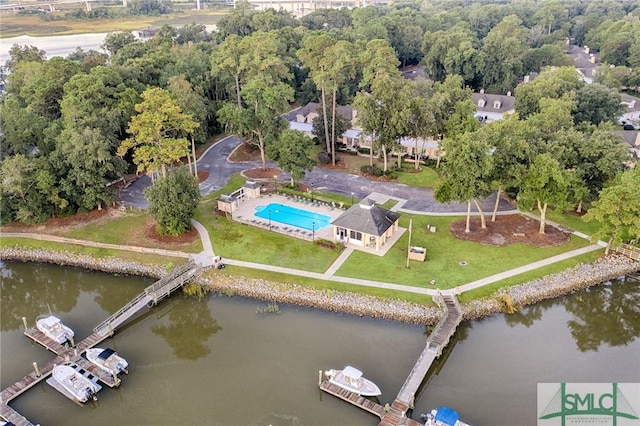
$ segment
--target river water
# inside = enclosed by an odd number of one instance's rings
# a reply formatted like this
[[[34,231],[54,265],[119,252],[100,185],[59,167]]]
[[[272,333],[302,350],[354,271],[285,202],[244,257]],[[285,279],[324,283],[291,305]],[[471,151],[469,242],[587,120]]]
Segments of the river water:
[[[392,401],[423,348],[427,330],[423,327],[281,305],[279,314],[257,314],[257,309],[267,304],[246,298],[209,295],[202,301],[176,294],[128,324],[100,346],[114,348],[130,363],[130,373],[118,389],[103,388],[97,403],[79,407],[43,382],[12,402],[11,406],[35,423],[46,425],[171,425],[377,425],[375,417],[317,390],[318,370],[354,365],[382,388],[381,404]],[[478,321],[463,323],[418,396],[414,416],[443,404],[460,411],[463,420],[474,425],[536,425],[536,392],[538,382],[640,382],[640,284],[630,281],[602,286],[561,299],[541,303],[510,316],[497,315]],[[37,316],[51,311],[75,330],[77,341],[90,334],[92,328],[150,284],[150,280],[38,264],[2,263],[0,360],[1,388],[5,388],[31,370],[33,360],[42,365],[53,356],[23,336],[22,316],[33,324]]]

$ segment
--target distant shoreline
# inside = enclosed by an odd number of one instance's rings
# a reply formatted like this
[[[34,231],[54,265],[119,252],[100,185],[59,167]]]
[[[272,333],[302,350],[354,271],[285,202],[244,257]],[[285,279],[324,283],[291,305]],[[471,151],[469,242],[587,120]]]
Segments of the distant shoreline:
[[[415,324],[435,324],[442,315],[441,309],[398,300],[386,300],[354,293],[329,290],[317,290],[309,287],[273,282],[261,279],[249,279],[226,275],[221,271],[210,269],[199,274],[198,283],[217,293],[320,309],[328,311]],[[496,293],[508,295],[516,308],[537,303],[543,300],[559,297],[640,271],[640,263],[618,254],[614,254],[587,264],[580,264],[561,272],[503,290]],[[2,248],[0,252],[0,260],[46,263],[64,266],[80,267],[88,270],[160,278],[167,273],[162,267],[155,265],[144,265],[140,263],[116,258],[98,259],[91,256],[40,249]],[[462,306],[465,320],[472,320],[503,312],[504,305],[495,297],[468,302]]]

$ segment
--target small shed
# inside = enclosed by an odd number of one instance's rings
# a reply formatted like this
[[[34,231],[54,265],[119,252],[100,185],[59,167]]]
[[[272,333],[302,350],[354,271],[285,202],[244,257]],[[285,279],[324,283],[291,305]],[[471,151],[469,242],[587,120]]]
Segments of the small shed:
[[[408,251],[408,257],[410,260],[414,260],[424,262],[426,258],[427,251],[425,247],[410,247]]]
[[[222,194],[218,199],[218,210],[229,213],[233,213],[245,198],[254,199],[260,197],[261,193],[261,185],[253,181],[246,181],[242,188],[239,189],[230,194]]]
[[[394,232],[398,230],[398,224],[400,215],[396,212],[391,211],[378,206],[371,200],[366,198],[355,204],[331,223],[333,227],[333,233],[335,240],[350,244],[355,244],[364,247],[372,247],[377,251],[390,239]]]
[[[229,213],[233,213],[239,205],[239,199],[234,196],[230,194],[222,194],[218,199],[218,210],[223,211]]]

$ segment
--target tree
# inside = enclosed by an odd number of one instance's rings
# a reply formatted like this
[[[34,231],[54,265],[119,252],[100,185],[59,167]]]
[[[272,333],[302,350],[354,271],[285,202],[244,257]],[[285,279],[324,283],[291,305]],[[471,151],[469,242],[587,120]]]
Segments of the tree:
[[[545,68],[536,79],[531,82],[519,84],[515,90],[516,106],[516,110],[522,119],[526,119],[531,115],[540,111],[540,101],[545,98],[554,99],[559,99],[566,95],[573,97],[575,93],[585,84],[578,75],[574,67],[562,67],[558,68]]]
[[[118,32],[114,32],[107,34],[104,40],[102,47],[105,50],[112,56],[116,55],[122,48],[128,45],[136,42],[135,36],[129,31],[120,31]]]
[[[354,99],[354,105],[358,111],[357,120],[360,124],[365,134],[373,135],[371,151],[377,146],[382,154],[384,162],[384,172],[388,171],[388,163],[387,154],[389,149],[397,143],[399,139],[409,134],[408,123],[410,115],[410,94],[409,89],[403,78],[382,73],[375,76],[371,86],[371,93],[359,92]]]
[[[60,196],[53,171],[46,159],[41,157],[35,158],[27,157],[21,154],[4,159],[0,172],[2,201],[9,209],[9,218],[2,217],[3,223],[10,219],[29,224],[43,222],[51,216],[64,210],[69,203]]]
[[[466,133],[453,138],[446,138],[442,144],[444,149],[447,153],[442,168],[442,177],[435,191],[436,201],[448,203],[454,201],[467,203],[467,214],[465,232],[470,232],[471,201],[473,201],[480,215],[482,229],[486,229],[486,222],[478,198],[488,196],[491,191],[490,182],[493,171],[493,161],[490,155],[490,145],[478,138],[475,133]]]
[[[547,34],[551,34],[552,30],[556,28],[568,19],[568,12],[562,5],[559,0],[545,0],[540,8],[536,12],[533,18],[535,21],[543,25],[547,28]]]
[[[486,124],[477,131],[479,137],[489,146],[493,163],[493,172],[490,180],[497,182],[498,186],[494,208],[491,220],[495,222],[501,193],[504,188],[517,187],[524,172],[527,168],[530,154],[530,148],[526,138],[525,122],[519,120],[517,116],[512,115],[500,120],[494,121]]]
[[[218,110],[219,120],[235,132],[241,135],[247,142],[256,146],[260,149],[263,170],[267,170],[266,147],[268,143],[276,139],[278,135],[286,126],[286,122],[280,115],[284,113],[289,106],[289,102],[293,100],[294,91],[292,87],[282,82],[274,84],[266,76],[260,75],[249,81],[242,90],[242,97],[246,105],[239,106],[234,103],[227,102]]]
[[[329,122],[327,112],[326,90],[330,90],[330,82],[328,77],[326,68],[329,64],[323,60],[324,53],[329,47],[335,43],[335,40],[330,37],[327,34],[323,33],[318,35],[311,35],[303,40],[303,47],[296,52],[298,56],[306,68],[310,69],[310,75],[316,86],[320,89],[321,93],[322,114],[325,127],[325,134],[326,150],[328,154],[332,152],[330,143]]]
[[[45,118],[33,112],[31,108],[22,104],[14,94],[8,94],[2,101],[0,105],[0,127],[4,133],[4,139],[0,149],[3,155],[12,155],[20,153],[27,155],[36,146],[39,152],[45,153],[44,137],[44,132],[47,126]]]
[[[474,81],[476,74],[475,61],[478,53],[476,47],[478,43],[477,39],[467,22],[459,22],[453,27],[446,31],[439,31],[431,33],[425,33],[422,43],[422,50],[425,56],[423,62],[430,77],[437,81],[443,81],[447,75],[460,75],[468,85]]]
[[[167,176],[160,177],[153,186],[145,188],[144,194],[149,202],[149,211],[156,221],[158,233],[164,235],[180,235],[191,228],[191,219],[199,202],[200,194],[197,179],[184,167],[180,167]]]
[[[576,123],[588,122],[597,126],[603,122],[615,122],[620,115],[624,112],[624,105],[622,105],[620,95],[614,90],[597,83],[593,83],[584,86],[577,91],[576,96],[576,106],[573,112],[573,116]]]
[[[335,121],[330,121],[329,126],[329,132],[332,136],[334,134],[340,136],[350,129],[351,123],[345,117],[340,114],[335,114]],[[324,130],[324,118],[322,114],[320,114],[312,120],[312,124],[313,128],[312,133],[317,138],[321,145],[326,145],[325,135]],[[330,110],[330,115],[333,116],[333,109]],[[336,108],[340,108],[337,105]]]
[[[313,144],[312,140],[301,132],[293,130],[284,130],[279,136],[276,142],[275,142],[268,147],[271,158],[277,161],[279,167],[286,172],[290,173],[291,179],[291,184],[293,187],[295,181],[303,178],[306,172],[313,170],[315,163],[308,155]]]
[[[89,211],[97,207],[101,209],[102,205],[106,205],[114,202],[116,198],[115,188],[110,184],[126,172],[126,163],[122,158],[114,155],[114,141],[97,128],[80,127],[65,129],[59,136],[56,149],[52,155],[52,162],[58,171],[60,190],[66,200],[83,210]]]
[[[337,108],[336,99],[337,93],[342,84],[348,79],[355,77],[357,58],[354,45],[345,41],[338,41],[325,50],[324,56],[321,60],[322,64],[321,67],[327,70],[327,74],[329,87],[332,93],[331,144],[331,154],[333,166],[335,164],[336,158],[335,154],[336,134],[336,112]]]
[[[561,210],[570,206],[569,195],[572,181],[572,177],[551,154],[546,153],[538,155],[525,173],[521,182],[521,186],[517,198],[520,205],[525,209],[531,209],[535,204],[540,214],[540,224],[539,233],[544,235],[545,231],[547,209],[550,204]]]
[[[194,131],[193,138],[196,143],[206,143],[208,124],[208,110],[204,95],[200,92],[199,88],[195,88],[182,76],[171,77],[168,81],[168,89],[172,97],[183,112],[190,115],[199,125]]]
[[[9,72],[13,72],[18,64],[22,62],[44,62],[46,58],[46,52],[34,46],[13,44],[9,51],[10,58],[5,62],[5,67]]]
[[[604,238],[608,239],[606,255],[613,244],[618,244],[623,241],[633,239],[640,239],[640,190],[640,167],[622,173],[615,184],[603,189],[600,193],[600,197],[583,217],[584,221],[588,222],[596,220],[601,226],[591,238],[597,239]]]
[[[120,145],[117,154],[123,156],[129,149],[133,149],[133,161],[138,167],[138,171],[149,171],[154,172],[161,169],[163,178],[167,176],[166,166],[178,161],[189,153],[189,143],[185,136],[192,133],[199,125],[190,116],[183,113],[167,91],[159,88],[149,88],[142,93],[142,102],[134,106],[139,115],[132,116],[128,131],[133,137],[125,139]]]
[[[478,56],[478,69],[482,75],[482,83],[486,90],[493,92],[505,92],[514,89],[517,81],[523,74],[523,65],[528,49],[525,29],[521,26],[522,21],[514,15],[506,17],[492,29],[484,40]]]

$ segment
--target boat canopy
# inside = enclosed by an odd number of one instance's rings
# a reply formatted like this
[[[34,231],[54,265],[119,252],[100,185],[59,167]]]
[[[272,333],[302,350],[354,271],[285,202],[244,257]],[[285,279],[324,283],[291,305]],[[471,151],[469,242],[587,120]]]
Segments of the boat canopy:
[[[357,379],[361,377],[363,373],[359,370],[355,368],[350,366],[346,366],[343,370],[343,375],[347,376],[353,379]]]
[[[110,356],[114,354],[116,352],[112,349],[109,348],[105,349],[97,356],[97,357],[103,360],[107,360]]]
[[[459,418],[459,414],[455,411],[447,407],[443,406],[438,408],[435,417],[436,422],[439,422],[447,426],[455,426],[455,425]]]

